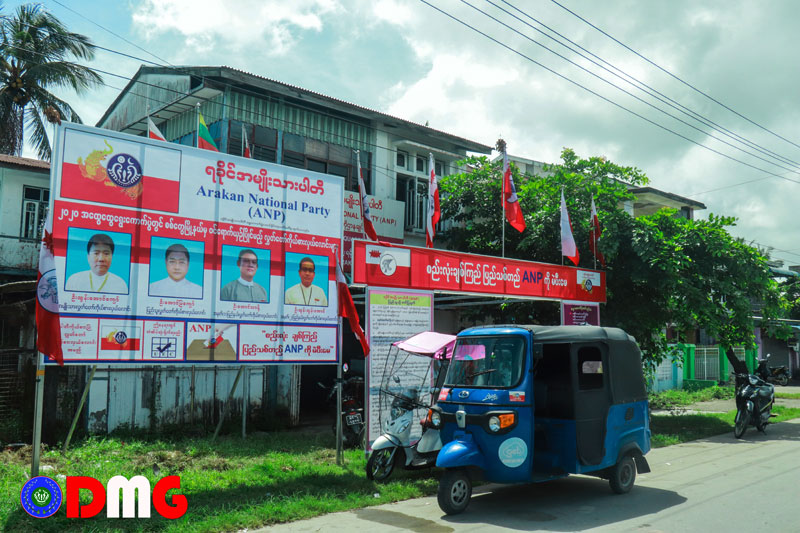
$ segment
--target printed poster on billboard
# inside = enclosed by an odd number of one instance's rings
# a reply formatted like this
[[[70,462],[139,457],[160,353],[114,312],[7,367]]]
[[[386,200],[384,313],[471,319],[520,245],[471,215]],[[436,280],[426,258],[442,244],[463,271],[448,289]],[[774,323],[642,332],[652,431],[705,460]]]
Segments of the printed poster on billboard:
[[[433,330],[433,292],[391,289],[371,287],[366,292],[367,310],[367,333],[371,349],[367,362],[367,447],[370,448],[373,441],[382,434],[381,424],[386,422],[391,414],[386,410],[382,411],[380,401],[382,379],[389,379],[401,390],[407,387],[420,387],[421,383],[419,376],[425,376],[428,371],[428,362],[416,369],[407,364],[403,364],[403,374],[395,376],[383,376],[387,369],[387,359],[390,347],[394,342],[406,339],[421,332]],[[419,438],[421,431],[419,424],[413,424],[411,431],[412,440]],[[425,414],[419,409],[414,419],[419,421],[419,416]],[[417,389],[420,394],[425,392]]]
[[[337,304],[335,265],[342,244],[343,212],[343,179],[338,177],[75,124],[64,124],[58,131],[51,182],[55,257],[64,357],[67,363],[294,363],[334,363],[338,361]]]

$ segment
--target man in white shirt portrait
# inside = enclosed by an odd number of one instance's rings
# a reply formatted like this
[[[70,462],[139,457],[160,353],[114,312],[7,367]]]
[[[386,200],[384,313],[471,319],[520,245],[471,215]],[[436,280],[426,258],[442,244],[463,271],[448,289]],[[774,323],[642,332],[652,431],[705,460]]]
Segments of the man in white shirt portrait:
[[[64,290],[73,291],[124,294],[128,294],[128,288],[126,283],[121,277],[109,272],[113,257],[115,246],[111,237],[105,234],[94,234],[87,243],[87,258],[90,269],[73,274],[67,280]]]
[[[240,251],[237,261],[237,265],[240,271],[240,276],[238,279],[231,281],[222,287],[220,296],[222,300],[231,301],[264,303],[268,302],[268,294],[266,289],[262,286],[254,281],[254,278],[258,269],[258,258],[255,252],[250,249]]]
[[[309,257],[303,257],[300,262],[299,270],[299,274],[301,282],[291,287],[285,291],[285,296],[284,300],[285,304],[316,306],[328,306],[327,298],[323,289],[313,284],[315,276],[315,262]]]
[[[150,296],[159,296],[198,299],[202,299],[202,287],[186,279],[189,267],[190,255],[188,250],[183,244],[172,244],[167,249],[165,253],[166,268],[168,277],[150,284],[149,289]]]

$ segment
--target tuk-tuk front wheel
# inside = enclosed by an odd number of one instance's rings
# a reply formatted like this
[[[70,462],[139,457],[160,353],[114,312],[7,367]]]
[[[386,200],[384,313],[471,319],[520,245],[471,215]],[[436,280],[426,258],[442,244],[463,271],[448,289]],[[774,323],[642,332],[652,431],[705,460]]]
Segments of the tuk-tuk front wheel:
[[[454,469],[446,471],[440,480],[438,492],[438,503],[442,511],[449,515],[457,514],[463,512],[469,503],[472,491],[472,484],[466,471],[462,469]]]
[[[636,475],[636,467],[633,459],[630,455],[626,455],[613,467],[612,467],[609,480],[611,488],[616,494],[624,494],[629,492],[633,487]]]

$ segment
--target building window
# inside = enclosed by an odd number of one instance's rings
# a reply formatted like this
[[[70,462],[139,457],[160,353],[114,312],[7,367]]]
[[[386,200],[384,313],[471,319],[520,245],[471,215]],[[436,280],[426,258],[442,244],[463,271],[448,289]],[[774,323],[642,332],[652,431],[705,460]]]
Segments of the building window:
[[[277,162],[277,130],[257,125],[249,124],[244,123],[244,128],[251,151],[251,156],[253,159],[270,162]],[[244,156],[244,147],[242,131],[242,121],[229,120],[228,147],[228,153],[233,155]]]
[[[405,169],[407,164],[407,153],[400,151],[398,151],[396,155],[396,166],[400,167]]]
[[[397,175],[397,184],[396,199],[405,202],[405,231],[414,232],[423,232],[426,226],[427,204],[428,186],[427,179],[410,176]]]
[[[416,171],[419,172],[426,172],[426,165],[425,158],[417,155],[416,160]]]
[[[443,162],[439,160],[435,161],[435,174],[440,177],[445,175],[444,172],[445,166]]]
[[[20,238],[28,240],[40,240],[42,236],[42,230],[48,210],[49,198],[49,190],[40,188],[24,186],[23,191],[22,217]]]
[[[317,172],[343,177],[345,182],[345,189],[349,191],[358,191],[358,175],[356,169],[357,164],[355,151],[351,148],[306,138],[294,134],[284,133],[283,140],[282,164],[289,166],[311,170]],[[371,152],[360,151],[360,162],[367,194],[371,191]]]

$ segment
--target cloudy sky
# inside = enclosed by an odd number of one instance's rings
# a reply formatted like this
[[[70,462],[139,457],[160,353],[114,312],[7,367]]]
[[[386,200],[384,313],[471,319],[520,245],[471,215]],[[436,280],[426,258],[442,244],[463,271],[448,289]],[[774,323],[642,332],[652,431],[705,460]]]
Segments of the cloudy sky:
[[[184,65],[228,65],[319,92],[491,145],[502,135],[513,155],[555,163],[563,147],[572,147],[582,156],[603,155],[618,163],[640,167],[650,178],[653,187],[699,200],[709,207],[705,212],[739,217],[733,233],[772,250],[773,258],[800,265],[800,220],[793,198],[800,198],[800,109],[797,104],[800,3],[792,0],[757,1],[653,1],[533,0],[306,0],[124,0],[45,0],[45,5],[73,30],[90,36],[96,44],[161,64]],[[94,124],[126,82],[107,73],[105,86],[73,102],[86,123]],[[101,51],[90,66],[127,78],[134,74],[141,61]],[[540,33],[536,28],[558,39],[608,69],[604,70]],[[658,92],[663,103],[636,88],[629,76]],[[559,53],[598,77],[552,53]],[[6,12],[19,3],[6,1]],[[576,44],[565,42],[547,27]]]

